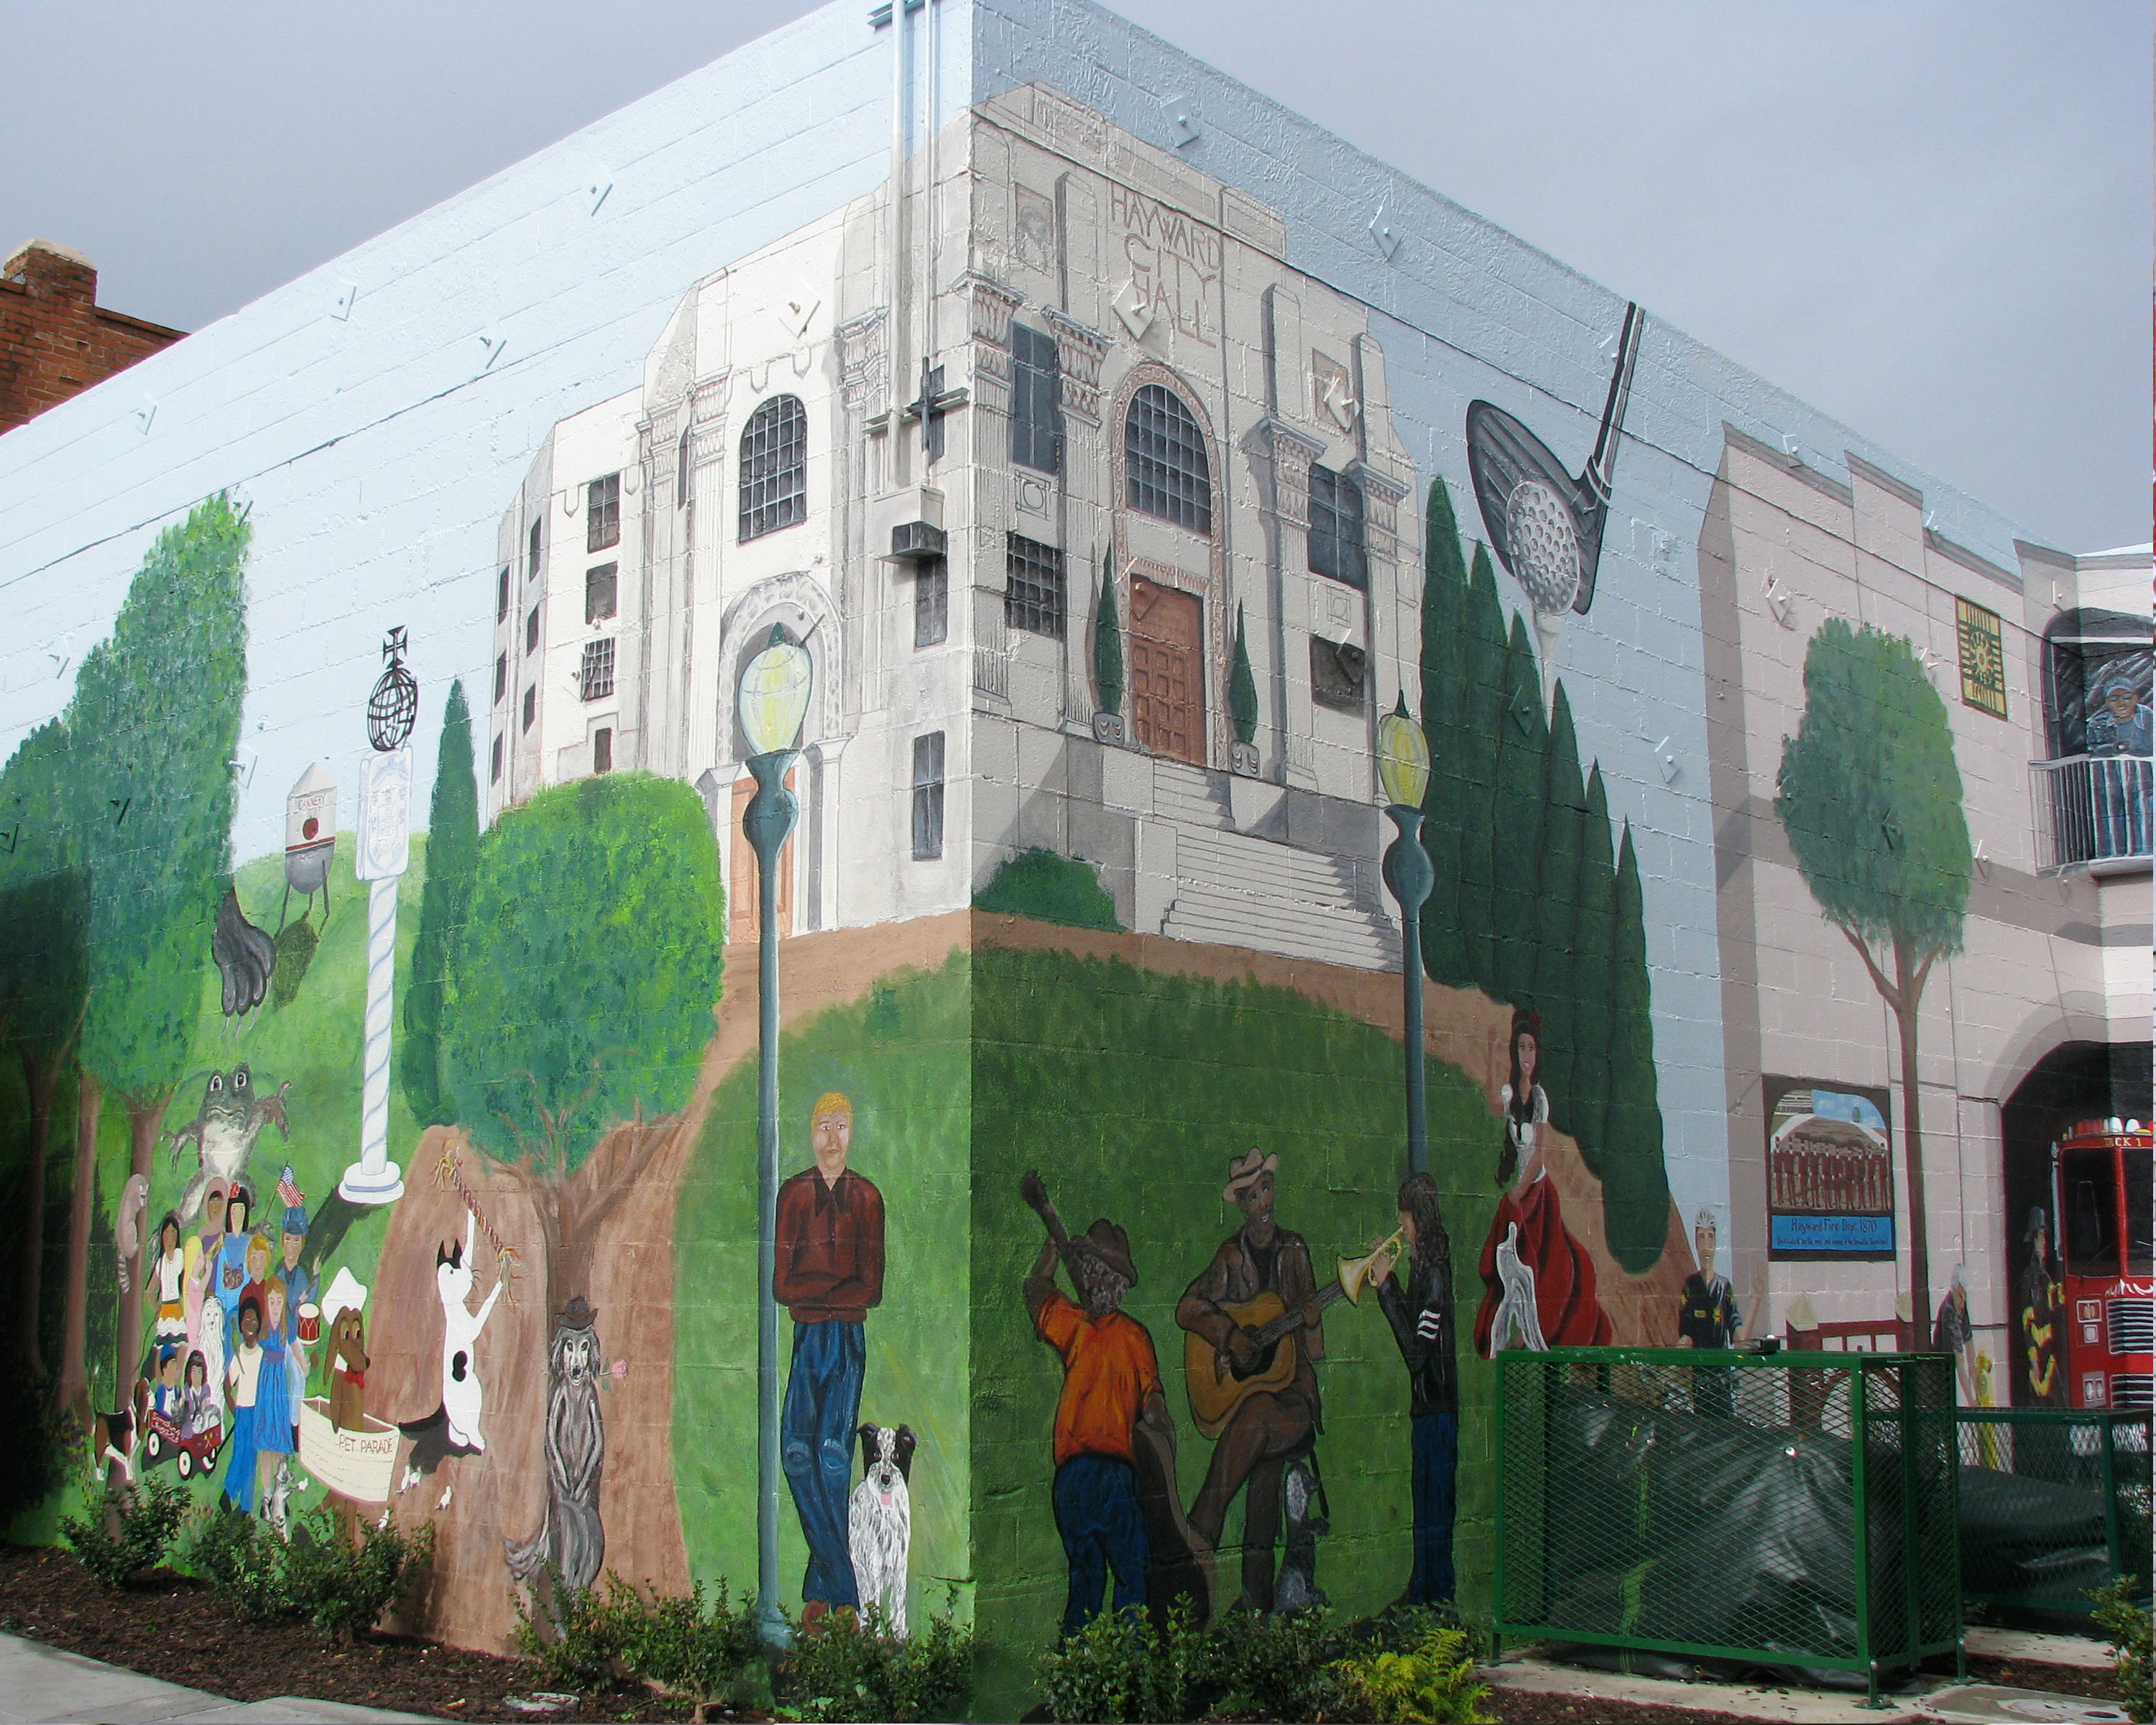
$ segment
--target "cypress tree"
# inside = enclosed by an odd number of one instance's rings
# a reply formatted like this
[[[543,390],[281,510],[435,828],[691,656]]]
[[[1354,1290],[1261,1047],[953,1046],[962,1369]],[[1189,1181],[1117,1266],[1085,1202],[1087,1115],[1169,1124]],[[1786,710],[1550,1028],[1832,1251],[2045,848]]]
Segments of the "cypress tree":
[[[1125,670],[1121,629],[1115,603],[1111,551],[1104,551],[1093,633],[1094,668],[1097,696],[1103,713],[1120,714],[1125,688]]]
[[[1537,894],[1544,828],[1545,766],[1548,733],[1533,644],[1524,617],[1514,613],[1506,651],[1504,704],[1498,736],[1491,824],[1491,921],[1496,998],[1517,1006],[1532,1006],[1540,926]]]
[[[1238,741],[1246,745],[1254,742],[1258,719],[1258,698],[1246,642],[1244,606],[1238,602],[1229,693],[1231,721]]]
[[[1577,955],[1574,946],[1582,833],[1585,801],[1568,696],[1561,680],[1554,689],[1543,783],[1544,830],[1535,906],[1538,937],[1532,999],[1543,1016],[1543,1079],[1558,1129],[1570,1130],[1578,1016]]]
[[[1621,837],[1615,879],[1610,976],[1610,1081],[1607,1148],[1601,1166],[1606,1234],[1611,1252],[1628,1271],[1640,1274],[1654,1264],[1664,1249],[1669,1201],[1655,1064],[1642,888],[1633,838],[1627,821]]]
[[[402,1086],[415,1119],[421,1125],[454,1122],[454,1114],[443,1079],[441,1040],[448,985],[455,945],[466,920],[479,848],[478,803],[469,708],[460,681],[455,681],[447,697],[431,803],[418,924],[413,949],[412,980],[403,997],[404,1039],[400,1070]]]
[[[1495,798],[1501,793],[1496,773],[1499,742],[1506,707],[1507,639],[1494,572],[1486,548],[1478,542],[1472,557],[1461,648],[1459,803],[1451,813],[1458,830],[1459,916],[1468,982],[1496,998],[1491,865]]]
[[[1598,762],[1589,770],[1579,822],[1575,878],[1577,884],[1572,938],[1576,1007],[1570,1129],[1590,1168],[1599,1172],[1606,1142],[1609,1090],[1609,959],[1614,912],[1614,868],[1609,835],[1606,791]]]
[[[1431,774],[1424,803],[1424,844],[1435,874],[1432,893],[1423,911],[1423,946],[1426,972],[1433,979],[1458,987],[1471,982],[1460,926],[1459,819],[1465,797],[1460,767],[1463,752],[1461,657],[1468,575],[1450,491],[1441,476],[1433,480],[1428,495],[1425,536],[1425,578],[1422,598],[1421,711],[1431,753]]]

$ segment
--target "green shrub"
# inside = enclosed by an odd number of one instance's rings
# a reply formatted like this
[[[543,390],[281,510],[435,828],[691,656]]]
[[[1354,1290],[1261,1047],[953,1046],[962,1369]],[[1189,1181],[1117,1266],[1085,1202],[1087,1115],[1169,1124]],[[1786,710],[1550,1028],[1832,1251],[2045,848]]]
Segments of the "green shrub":
[[[2132,1719],[2140,1722],[2156,1719],[2156,1695],[2152,1695],[2152,1620],[2149,1609],[2134,1604],[2133,1580],[2122,1576],[2094,1594],[2094,1617],[2113,1645],[2118,1685],[2122,1703]]]
[[[1329,1666],[1342,1649],[1330,1625],[1330,1613],[1322,1609],[1286,1615],[1258,1613],[1239,1606],[1217,1619],[1204,1645],[1198,1666],[1198,1681],[1212,1697],[1214,1711],[1278,1720],[1306,1720],[1339,1714],[1342,1706],[1339,1681]]]
[[[1199,1700],[1209,1652],[1208,1639],[1191,1621],[1187,1602],[1178,1600],[1170,1609],[1165,1627],[1159,1627],[1140,1609],[1101,1613],[1036,1661],[1045,1704],[1054,1721],[1117,1725],[1117,1722],[1169,1722],[1199,1718],[1204,1711]]]
[[[280,1558],[285,1609],[346,1643],[372,1628],[431,1558],[434,1531],[430,1524],[409,1532],[391,1526],[360,1525],[355,1536],[348,1533],[326,1505],[295,1519]]]
[[[513,1635],[519,1651],[536,1663],[548,1687],[579,1692],[613,1687],[625,1673],[621,1657],[637,1627],[642,1602],[634,1589],[609,1573],[603,1589],[567,1587],[556,1567],[548,1565],[542,1585],[529,1601],[520,1593],[515,1599],[518,1621]]]
[[[1101,886],[1092,864],[1036,847],[1004,864],[973,901],[977,909],[1021,916],[1059,925],[1120,932],[1122,927],[1115,914],[1113,901]]]
[[[1489,1696],[1487,1686],[1477,1681],[1467,1637],[1460,1630],[1431,1625],[1406,1650],[1375,1649],[1335,1661],[1330,1668],[1349,1707],[1363,1717],[1377,1721],[1413,1722],[1413,1725],[1492,1725],[1496,1716],[1482,1712],[1479,1704]]]
[[[898,1725],[963,1717],[972,1700],[974,1631],[954,1622],[955,1588],[947,1609],[908,1640],[900,1640],[884,1634],[873,1613],[863,1622],[850,1613],[834,1613],[809,1630],[796,1627],[791,1648],[777,1669],[775,1685],[782,1717],[824,1725],[828,1722],[880,1721]]]
[[[296,1617],[346,1642],[372,1628],[432,1556],[432,1527],[409,1532],[393,1527],[362,1526],[356,1537],[347,1533],[326,1505],[294,1519],[289,1542],[255,1517],[225,1503],[212,1512],[188,1551],[190,1561],[244,1617],[254,1622]]]
[[[139,1487],[108,1486],[99,1513],[61,1517],[59,1529],[85,1569],[105,1588],[125,1589],[162,1563],[188,1510],[189,1497],[176,1482],[154,1477]]]
[[[699,1721],[762,1656],[752,1597],[734,1606],[724,1580],[707,1608],[702,1584],[696,1584],[687,1597],[644,1597],[610,1575],[608,1587],[619,1644],[618,1660],[626,1672],[674,1699],[690,1703]]]

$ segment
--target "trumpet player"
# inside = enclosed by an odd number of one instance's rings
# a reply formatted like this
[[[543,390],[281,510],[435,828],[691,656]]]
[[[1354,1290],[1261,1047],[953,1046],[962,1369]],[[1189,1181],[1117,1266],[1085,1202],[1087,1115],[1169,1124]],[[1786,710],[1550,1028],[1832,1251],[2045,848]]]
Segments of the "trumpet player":
[[[1410,1174],[1397,1189],[1399,1231],[1371,1268],[1379,1302],[1408,1369],[1410,1390],[1414,1567],[1402,1604],[1420,1606],[1452,1599],[1455,1591],[1452,1542],[1456,1503],[1458,1404],[1455,1311],[1449,1240],[1436,1183],[1426,1172]],[[1398,1271],[1404,1250],[1408,1260],[1404,1282]]]

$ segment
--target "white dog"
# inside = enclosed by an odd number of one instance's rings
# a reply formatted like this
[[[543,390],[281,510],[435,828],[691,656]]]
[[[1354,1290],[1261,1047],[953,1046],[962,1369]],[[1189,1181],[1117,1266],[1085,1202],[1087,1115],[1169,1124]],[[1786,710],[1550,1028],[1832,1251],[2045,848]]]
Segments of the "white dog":
[[[887,1428],[863,1424],[858,1430],[865,1475],[850,1496],[849,1521],[850,1550],[862,1610],[875,1607],[888,1633],[902,1640],[907,1635],[906,1594],[911,1536],[910,1470],[916,1439],[908,1425]]]

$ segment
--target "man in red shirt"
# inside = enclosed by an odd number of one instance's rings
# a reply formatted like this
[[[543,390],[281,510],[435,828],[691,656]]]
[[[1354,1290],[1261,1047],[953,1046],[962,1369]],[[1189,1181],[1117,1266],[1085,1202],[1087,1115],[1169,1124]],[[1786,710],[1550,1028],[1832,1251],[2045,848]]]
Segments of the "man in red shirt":
[[[1121,1299],[1137,1281],[1125,1230],[1101,1218],[1068,1242],[1065,1258],[1083,1304],[1068,1299],[1054,1284],[1059,1246],[1051,1235],[1023,1286],[1027,1307],[1037,1334],[1057,1352],[1065,1375],[1054,1422],[1055,1512],[1070,1566],[1070,1583],[1061,1630],[1075,1635],[1099,1610],[1109,1571],[1114,1574],[1113,1607],[1118,1611],[1147,1604],[1151,1551],[1135,1471],[1132,1430],[1140,1419],[1164,1428],[1168,1419],[1152,1341],[1144,1325],[1118,1310]]]
[[[884,1209],[878,1188],[847,1166],[852,1126],[850,1102],[835,1091],[819,1098],[811,1114],[814,1164],[784,1182],[777,1196],[774,1296],[789,1308],[795,1327],[791,1366],[782,1414],[782,1460],[810,1553],[803,1584],[803,1627],[811,1627],[834,1607],[859,1608],[858,1589],[849,1549],[848,1491],[864,1373],[865,1312],[880,1302],[884,1270]]]

